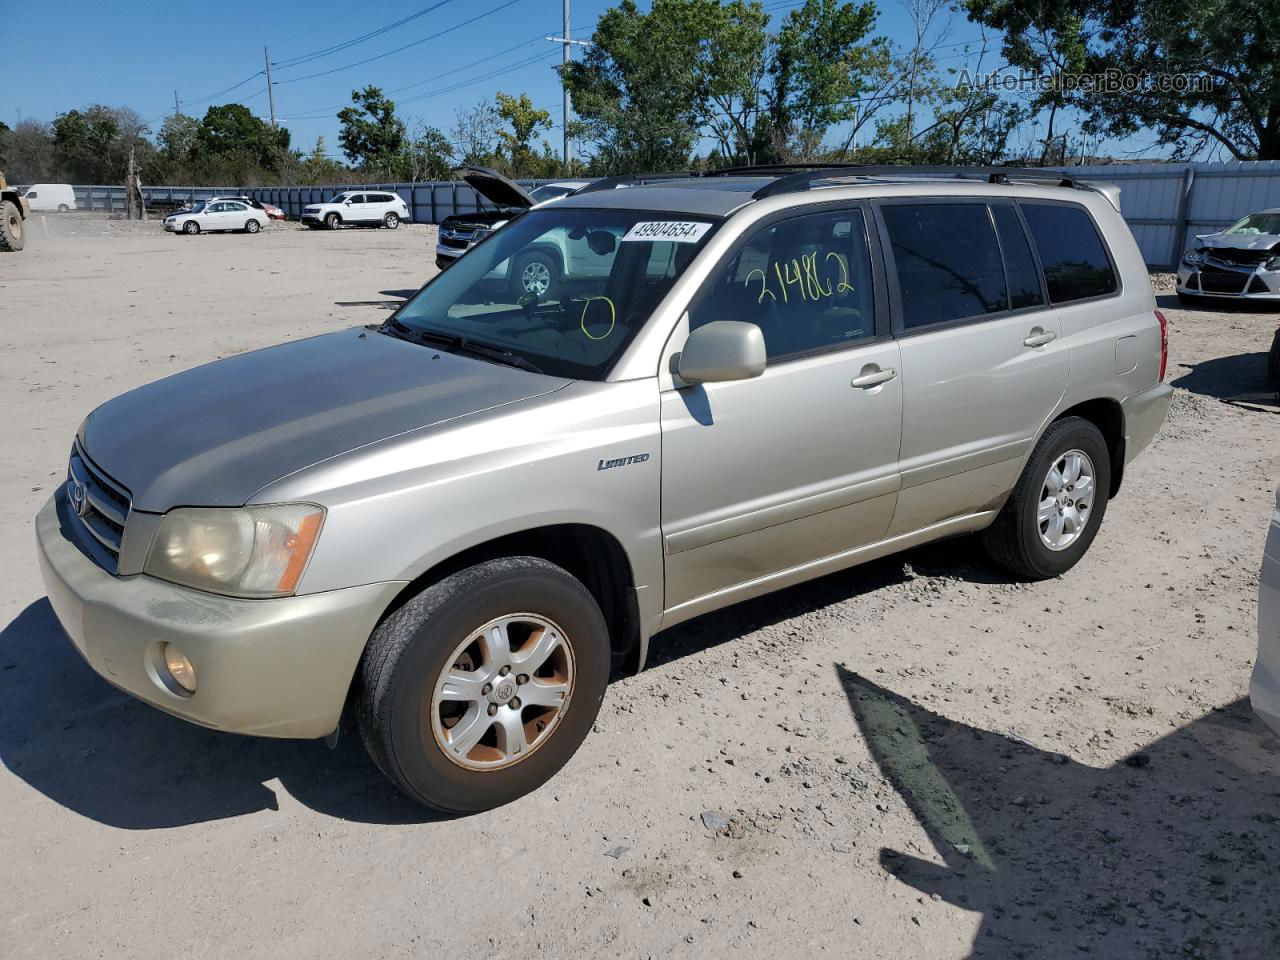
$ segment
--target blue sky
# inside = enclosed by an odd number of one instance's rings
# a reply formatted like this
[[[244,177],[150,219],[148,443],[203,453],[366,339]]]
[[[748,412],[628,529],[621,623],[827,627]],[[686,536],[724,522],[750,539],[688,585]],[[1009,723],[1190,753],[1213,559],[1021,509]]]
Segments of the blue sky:
[[[239,100],[265,118],[268,110],[262,47],[271,49],[277,115],[290,129],[294,146],[308,151],[321,134],[331,154],[338,154],[336,110],[348,103],[352,89],[374,83],[397,101],[400,116],[450,130],[456,108],[492,98],[497,91],[529,94],[537,105],[550,111],[557,127],[546,138],[558,146],[562,119],[560,87],[551,66],[559,61],[560,47],[541,38],[561,31],[561,0],[369,0],[341,3],[330,0],[275,0],[271,3],[225,0],[216,6],[183,2],[103,4],[100,0],[67,0],[4,14],[29,42],[9,45],[5,81],[0,86],[0,119],[13,125],[23,116],[50,122],[59,112],[97,102],[134,107],[156,130],[173,108],[175,88],[184,112],[200,117],[209,105]],[[957,16],[938,56],[943,67],[974,66],[963,44],[979,40],[979,28]],[[898,0],[882,1],[878,32],[905,44],[911,36],[910,22]],[[585,39],[613,0],[573,0],[573,36]],[[800,0],[765,0],[776,24]],[[410,21],[332,53],[323,51],[411,17]]]

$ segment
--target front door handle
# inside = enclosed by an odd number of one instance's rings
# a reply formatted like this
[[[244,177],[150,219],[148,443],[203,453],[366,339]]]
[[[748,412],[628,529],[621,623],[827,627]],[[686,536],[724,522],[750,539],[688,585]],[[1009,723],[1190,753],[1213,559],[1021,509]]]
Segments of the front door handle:
[[[1034,327],[1031,331],[1029,336],[1023,340],[1024,347],[1035,348],[1044,346],[1056,339],[1058,335],[1053,331],[1046,331],[1039,327]]]
[[[890,381],[897,376],[896,369],[892,368],[882,369],[869,364],[861,374],[851,380],[851,386],[855,388],[868,389],[875,387]]]

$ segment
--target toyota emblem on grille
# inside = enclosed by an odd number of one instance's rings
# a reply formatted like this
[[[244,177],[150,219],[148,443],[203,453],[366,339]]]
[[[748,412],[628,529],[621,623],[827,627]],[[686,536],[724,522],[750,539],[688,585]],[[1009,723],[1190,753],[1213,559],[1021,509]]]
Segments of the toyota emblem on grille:
[[[84,517],[88,509],[88,501],[86,488],[84,484],[74,479],[68,480],[68,494],[71,505],[75,511],[79,516]]]

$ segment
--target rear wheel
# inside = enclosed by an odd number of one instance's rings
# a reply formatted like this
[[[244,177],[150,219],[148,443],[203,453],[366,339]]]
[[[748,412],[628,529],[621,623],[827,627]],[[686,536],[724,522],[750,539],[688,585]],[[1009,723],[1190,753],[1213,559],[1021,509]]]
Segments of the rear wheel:
[[[57,211],[60,213],[65,213],[69,212],[69,208],[67,204],[62,203],[58,205]]]
[[[367,749],[379,768],[407,795],[429,806],[452,812],[471,812],[503,805],[535,789],[553,776],[578,748],[593,723],[604,694],[610,663],[607,629],[598,605],[583,585],[563,569],[537,557],[513,557],[485,562],[451,575],[418,595],[376,628],[362,659],[354,711]]]
[[[1081,559],[1095,537],[1103,519],[1110,494],[1110,454],[1105,439],[1093,423],[1078,417],[1067,417],[1050,425],[1034,450],[1010,498],[992,526],[984,534],[984,546],[995,561],[1018,576],[1033,580],[1047,579],[1065,573]]]
[[[341,223],[341,217],[336,213],[330,213],[325,218],[325,224],[328,229],[332,230],[336,230]]]
[[[255,234],[260,231],[261,226],[259,222],[255,219],[249,219],[245,225],[245,231],[250,234]]]
[[[393,230],[397,229],[400,224],[400,219],[398,215],[394,213],[387,213],[383,219],[383,226],[389,229]]]
[[[201,232],[201,228],[197,222],[193,220],[188,220],[183,224],[182,231],[184,234],[191,235],[195,235]]]
[[[15,251],[22,250],[25,244],[24,225],[22,216],[17,206],[10,201],[3,201],[0,205],[0,250]]]

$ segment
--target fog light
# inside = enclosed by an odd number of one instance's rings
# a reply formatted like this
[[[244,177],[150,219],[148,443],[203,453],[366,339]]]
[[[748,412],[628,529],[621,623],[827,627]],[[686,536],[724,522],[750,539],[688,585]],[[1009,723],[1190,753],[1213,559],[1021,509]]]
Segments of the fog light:
[[[165,643],[162,648],[162,659],[169,676],[180,688],[189,694],[195,692],[197,685],[194,669],[190,661],[171,644]]]

